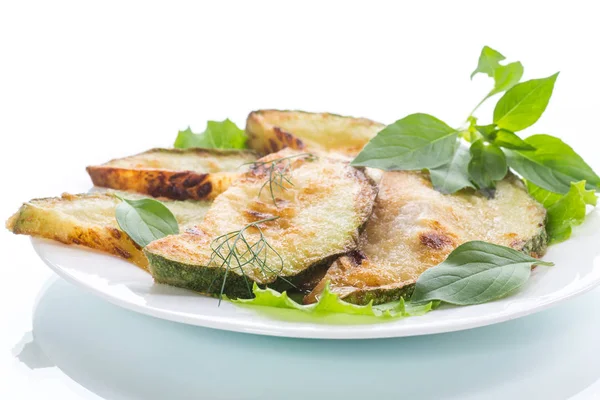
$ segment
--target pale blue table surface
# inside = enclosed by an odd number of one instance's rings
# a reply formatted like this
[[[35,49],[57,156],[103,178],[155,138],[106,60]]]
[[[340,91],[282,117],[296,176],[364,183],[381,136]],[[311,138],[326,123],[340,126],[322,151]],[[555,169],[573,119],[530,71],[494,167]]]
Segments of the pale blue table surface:
[[[111,399],[335,399],[400,399],[474,399],[487,398],[540,399],[594,398],[600,389],[600,314],[596,309],[600,301],[600,289],[538,314],[492,326],[460,332],[407,338],[345,341],[288,339],[226,332],[163,321],[124,310],[82,291],[55,277],[43,291],[34,310],[32,341],[23,345],[16,357],[32,369],[55,365],[77,383],[102,398]]]

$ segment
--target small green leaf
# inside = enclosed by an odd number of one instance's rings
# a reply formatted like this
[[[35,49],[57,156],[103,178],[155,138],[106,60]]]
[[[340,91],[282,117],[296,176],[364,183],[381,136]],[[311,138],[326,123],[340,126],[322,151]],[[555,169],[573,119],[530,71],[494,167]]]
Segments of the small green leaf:
[[[234,123],[228,119],[221,121],[208,121],[206,130],[199,134],[193,133],[189,127],[184,131],[179,131],[178,135],[174,144],[175,148],[188,148],[195,147],[210,148],[233,149],[245,149],[247,138],[245,132]]]
[[[513,132],[505,129],[499,129],[493,124],[483,126],[475,126],[478,132],[480,132],[485,139],[499,147],[510,148],[508,149],[531,150],[535,150],[534,147],[527,143]]]
[[[480,189],[489,194],[490,189],[495,189],[495,182],[504,178],[508,170],[505,156],[501,149],[492,144],[485,144],[483,140],[479,140],[472,144],[470,149],[471,159],[468,165],[468,171],[471,178]]]
[[[355,166],[364,166],[388,170],[417,170],[425,168],[434,168],[447,163],[452,159],[454,148],[458,135],[457,131],[438,119],[428,114],[412,114],[388,126],[378,133],[365,147],[351,163]]]
[[[513,132],[505,129],[499,129],[492,134],[491,142],[497,146],[509,149],[520,150],[535,150],[535,148],[531,145],[526,142]]]
[[[571,183],[585,180],[587,189],[596,189],[600,184],[600,178],[592,169],[574,150],[561,140],[549,135],[539,134],[528,137],[524,141],[537,150],[505,150],[509,166],[515,170],[523,177],[534,184],[552,192],[564,194],[569,191]]]
[[[480,241],[471,241],[458,246],[441,264],[427,270],[418,278],[411,301],[418,303],[438,300],[457,305],[468,305],[485,303],[505,296],[525,283],[529,277],[532,265],[541,265],[552,266],[552,263],[538,260],[513,249],[506,247]]]
[[[467,120],[469,126],[465,129],[459,132],[459,137],[465,140],[470,143],[472,143],[482,138],[482,135],[478,131],[477,118],[472,115],[470,115]]]
[[[399,301],[373,306],[371,301],[368,305],[362,306],[348,303],[340,299],[337,294],[331,292],[328,282],[317,303],[308,305],[302,305],[296,302],[289,297],[286,292],[280,293],[270,288],[262,289],[258,287],[255,282],[252,289],[255,296],[253,299],[240,299],[232,300],[234,303],[247,306],[257,306],[284,309],[290,309],[299,311],[306,315],[318,317],[328,314],[342,314],[364,316],[382,318],[399,318],[411,316],[421,315],[437,307],[438,302],[430,302],[426,304],[415,305],[410,303],[405,303],[403,299]]]
[[[550,239],[550,243],[555,243],[563,241],[567,239],[571,236],[573,226],[579,225],[584,221],[586,214],[586,205],[596,205],[597,199],[594,191],[585,190],[585,181],[581,181],[576,183],[572,183],[569,192],[555,201],[553,195],[551,198],[554,203],[547,207],[548,217],[546,228]],[[547,204],[550,197],[546,197]]]
[[[510,89],[519,82],[523,74],[524,69],[520,62],[515,62],[505,65],[501,65],[496,68],[493,75],[495,84],[494,87],[487,97],[490,97],[494,95]]]
[[[480,57],[478,69],[471,75],[471,79],[478,72],[486,73],[489,76],[494,78],[494,87],[477,105],[471,112],[471,116],[487,99],[495,95],[511,88],[519,82],[523,74],[523,65],[519,62],[515,62],[504,65],[500,65],[498,62],[505,59],[501,54],[485,46]]]
[[[467,142],[472,143],[482,138],[482,135],[474,128],[476,127],[469,127],[469,128],[460,132],[459,137],[466,140]]]
[[[469,179],[468,166],[470,159],[470,154],[467,148],[457,143],[456,149],[450,162],[444,165],[429,170],[432,183],[434,188],[438,191],[445,194],[450,194],[467,187],[475,189],[475,187]]]
[[[482,134],[482,135],[486,140],[490,140],[490,135],[494,132],[496,132],[496,125],[494,124],[489,124],[491,125],[479,126],[481,125],[476,125],[475,127],[478,132]]]
[[[485,45],[482,50],[479,58],[478,65],[471,75],[471,79],[478,73],[482,73],[486,74],[491,77],[494,77],[494,70],[500,66],[499,62],[506,58],[501,54],[495,50]]]
[[[171,211],[162,202],[152,199],[129,200],[121,198],[122,202],[116,207],[116,219],[119,226],[132,240],[143,248],[153,241],[169,235],[179,233],[178,223]]]
[[[500,127],[515,132],[526,128],[534,124],[541,116],[548,104],[553,91],[554,86],[558,73],[547,78],[530,80],[514,86],[503,95],[498,102],[494,110],[494,123]]]

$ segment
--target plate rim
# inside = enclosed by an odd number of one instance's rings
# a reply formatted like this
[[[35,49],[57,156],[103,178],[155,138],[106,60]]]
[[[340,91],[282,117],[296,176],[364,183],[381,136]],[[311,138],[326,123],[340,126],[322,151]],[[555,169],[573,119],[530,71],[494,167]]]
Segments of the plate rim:
[[[87,282],[78,278],[59,265],[53,263],[41,254],[41,244],[46,244],[57,247],[64,247],[65,251],[74,248],[88,252],[90,256],[94,256],[95,251],[82,246],[67,245],[55,242],[49,239],[30,237],[32,246],[38,256],[51,270],[71,284],[124,309],[148,316],[173,322],[196,326],[242,333],[302,339],[330,339],[343,340],[366,339],[377,339],[418,336],[454,332],[487,326],[512,320],[530,315],[547,309],[559,303],[583,294],[600,285],[600,274],[594,279],[590,278],[580,281],[577,287],[570,291],[544,299],[529,307],[524,307],[512,312],[504,311],[495,313],[490,315],[466,317],[458,321],[442,320],[437,323],[430,323],[421,327],[417,325],[407,326],[401,328],[393,327],[386,329],[386,323],[377,324],[378,329],[366,329],[374,325],[321,325],[324,329],[315,329],[315,325],[310,325],[305,328],[282,326],[276,328],[271,326],[251,327],[247,321],[241,322],[233,321],[229,318],[220,319],[213,316],[196,314],[192,317],[172,311],[151,306],[146,306],[126,301],[118,297],[114,296]],[[339,328],[353,326],[342,334]],[[99,254],[110,256],[104,253]]]

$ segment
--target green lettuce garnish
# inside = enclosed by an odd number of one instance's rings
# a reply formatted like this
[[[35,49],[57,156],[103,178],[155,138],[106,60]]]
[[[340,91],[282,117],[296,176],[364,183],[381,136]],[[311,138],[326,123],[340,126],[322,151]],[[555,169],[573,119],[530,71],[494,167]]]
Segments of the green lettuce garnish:
[[[193,133],[189,127],[183,131],[179,131],[178,135],[174,144],[174,148],[190,148],[194,147],[228,149],[242,149],[246,148],[246,143],[247,137],[243,129],[238,128],[236,124],[228,119],[221,121],[208,121],[207,126],[204,132],[197,134]]]
[[[318,317],[321,321],[324,316],[339,314],[346,316],[374,317],[378,320],[385,319],[394,319],[422,315],[438,306],[439,302],[434,301],[421,305],[416,305],[409,302],[405,302],[402,298],[398,301],[388,303],[380,305],[373,305],[372,302],[363,306],[352,304],[339,299],[338,295],[331,292],[328,282],[317,303],[308,305],[302,305],[291,299],[285,291],[281,293],[269,288],[262,289],[255,284],[253,286],[254,299],[237,299],[232,301],[237,304],[245,306],[259,306],[262,310],[272,315],[294,319],[299,316],[313,318]],[[275,310],[295,310],[294,314],[279,313]],[[356,322],[356,320],[341,318],[336,322]]]
[[[571,235],[573,226],[579,225],[584,221],[586,214],[586,205],[596,206],[597,198],[594,191],[586,189],[586,181],[571,183],[569,191],[563,195],[545,190],[528,181],[527,186],[530,194],[547,209],[548,220],[546,228],[550,239],[550,243],[554,243],[561,242],[568,239]]]

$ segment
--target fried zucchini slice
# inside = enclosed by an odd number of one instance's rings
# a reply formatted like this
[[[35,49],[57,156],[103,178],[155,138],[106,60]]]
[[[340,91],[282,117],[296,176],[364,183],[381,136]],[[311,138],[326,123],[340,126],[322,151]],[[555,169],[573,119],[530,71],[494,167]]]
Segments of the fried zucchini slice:
[[[321,281],[305,299],[306,304],[315,302],[329,280],[331,290],[349,303],[366,304],[372,300],[376,305],[411,295],[417,278],[427,269],[442,262],[454,248],[467,241],[481,240],[513,248],[539,258],[546,252],[547,236],[545,228],[546,210],[529,196],[521,181],[513,175],[498,183],[495,198],[489,199],[471,190],[466,190],[450,195],[444,195],[434,190],[427,175],[422,172],[385,172],[380,184],[379,191],[372,215],[360,237],[359,250],[343,256],[334,262]]]
[[[261,154],[266,154],[278,151],[285,147],[305,151],[331,153],[350,157],[354,157],[372,137],[385,127],[385,125],[363,118],[355,118],[326,113],[313,113],[298,111],[259,110],[250,113],[247,119],[246,130],[248,137],[248,146]]]
[[[67,244],[77,244],[115,255],[127,260],[140,267],[146,269],[148,262],[140,247],[131,240],[128,235],[121,231],[115,218],[115,210],[120,201],[111,193],[79,194],[75,195],[65,193],[61,197],[34,199],[22,205],[18,212],[13,215],[6,223],[6,228],[16,234],[21,234],[55,240]],[[193,226],[201,222],[210,205],[210,201],[164,201],[163,203],[173,212],[182,230]],[[127,198],[141,198],[144,196],[128,195]]]
[[[187,149],[163,149],[157,148],[135,155],[119,159],[112,160],[102,165],[87,167],[87,171],[95,186],[105,187],[118,190],[131,191],[146,194],[155,197],[163,197],[178,200],[192,200],[213,199],[227,188],[231,183],[243,170],[242,165],[256,160],[255,152],[247,151],[193,148]]]
[[[289,149],[285,149],[258,160],[268,164],[256,164],[215,200],[201,224],[185,233],[157,240],[146,247],[144,251],[150,262],[149,268],[156,282],[187,288],[209,295],[225,294],[230,297],[248,298],[253,296],[251,291],[252,283],[282,289],[311,278],[315,268],[329,263],[339,255],[356,248],[359,230],[371,213],[377,187],[361,170],[350,167],[347,162],[325,157],[313,158]],[[285,187],[269,190],[269,183],[277,180],[278,173],[284,176],[280,181]],[[268,219],[255,227],[244,230],[243,237],[235,234],[248,225]],[[270,161],[275,162],[276,168],[270,169]]]

